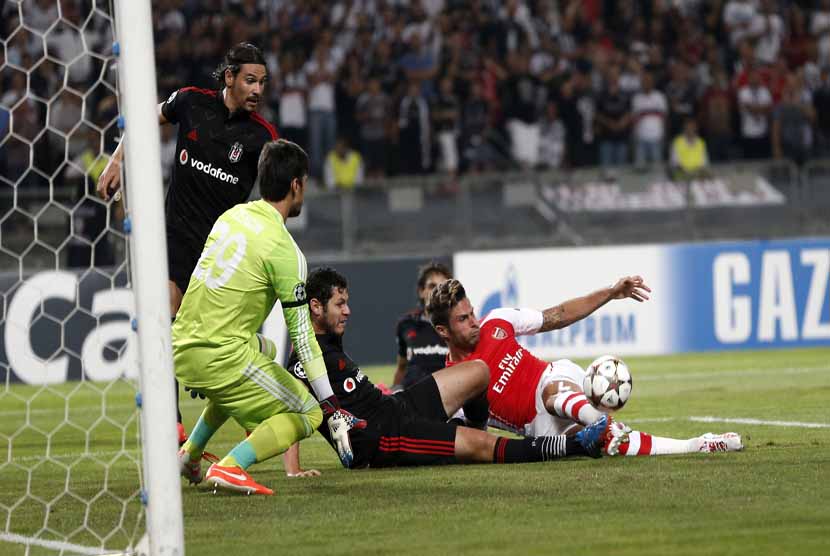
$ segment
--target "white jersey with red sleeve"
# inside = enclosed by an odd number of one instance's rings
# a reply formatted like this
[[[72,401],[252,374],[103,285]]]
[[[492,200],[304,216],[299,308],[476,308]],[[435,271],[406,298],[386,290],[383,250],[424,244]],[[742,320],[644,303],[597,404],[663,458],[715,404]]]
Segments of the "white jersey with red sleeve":
[[[543,322],[542,313],[537,310],[502,308],[491,311],[481,323],[479,342],[475,350],[466,360],[482,359],[490,368],[490,380],[487,394],[491,416],[495,419],[515,429],[521,429],[535,418],[537,413],[535,398],[538,382],[548,363],[537,358],[517,342],[516,336],[537,333]]]

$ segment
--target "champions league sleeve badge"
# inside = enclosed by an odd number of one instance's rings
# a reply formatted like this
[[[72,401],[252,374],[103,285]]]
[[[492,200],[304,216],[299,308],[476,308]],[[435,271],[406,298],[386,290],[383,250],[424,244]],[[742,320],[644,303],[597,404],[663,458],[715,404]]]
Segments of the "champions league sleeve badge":
[[[231,148],[229,154],[229,161],[232,163],[237,163],[241,159],[243,152],[243,145],[239,142],[235,142]]]

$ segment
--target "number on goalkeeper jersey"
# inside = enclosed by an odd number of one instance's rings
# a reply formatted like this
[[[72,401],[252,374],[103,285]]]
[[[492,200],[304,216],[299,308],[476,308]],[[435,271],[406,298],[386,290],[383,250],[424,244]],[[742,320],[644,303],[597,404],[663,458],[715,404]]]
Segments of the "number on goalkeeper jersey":
[[[227,222],[217,221],[210,234],[215,235],[216,239],[210,246],[205,248],[194,270],[193,275],[196,279],[203,281],[208,288],[215,289],[223,287],[232,277],[245,255],[247,244],[247,237],[241,232],[230,234],[230,226]],[[203,267],[203,262],[212,255],[214,259],[208,267]],[[217,272],[222,272],[217,276]]]

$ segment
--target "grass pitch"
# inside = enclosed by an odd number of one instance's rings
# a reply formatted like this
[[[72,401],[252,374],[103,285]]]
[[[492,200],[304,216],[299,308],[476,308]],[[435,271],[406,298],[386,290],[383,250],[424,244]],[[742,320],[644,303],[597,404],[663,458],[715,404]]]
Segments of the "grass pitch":
[[[698,555],[703,554],[830,554],[830,409],[830,349],[723,353],[626,359],[634,376],[634,395],[618,418],[636,429],[657,435],[686,438],[709,432],[741,432],[746,448],[743,453],[569,460],[537,464],[346,471],[319,434],[301,443],[302,467],[320,469],[321,478],[286,479],[280,457],[252,468],[255,479],[277,490],[275,497],[248,497],[214,494],[206,488],[183,488],[186,546],[188,554],[355,554],[475,554],[479,555],[540,554]],[[137,418],[128,384],[94,385],[77,383],[41,389],[11,384],[0,390],[0,524],[0,555],[27,554],[23,545],[9,541],[10,534],[121,549],[143,528],[136,488],[140,458],[134,438]],[[213,440],[208,450],[224,455],[242,436],[241,429],[230,422]],[[182,407],[188,428],[195,422],[202,404],[187,398]],[[392,367],[364,368],[374,382],[390,382]],[[28,554],[58,554],[55,550],[37,545]]]

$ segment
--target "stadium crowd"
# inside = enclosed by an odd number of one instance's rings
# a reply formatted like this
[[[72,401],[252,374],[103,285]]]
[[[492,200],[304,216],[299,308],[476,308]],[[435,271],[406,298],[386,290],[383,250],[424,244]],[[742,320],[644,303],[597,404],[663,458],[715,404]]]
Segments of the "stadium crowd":
[[[210,73],[230,44],[248,39],[266,51],[270,81],[259,110],[284,136],[308,148],[314,177],[332,186],[351,187],[363,177],[438,172],[456,173],[491,169],[670,163],[693,169],[711,162],[741,158],[788,158],[798,162],[827,154],[830,143],[830,0],[429,0],[158,0],[153,3],[159,100],[182,86],[216,87]],[[98,80],[113,82],[105,58],[85,55],[67,66],[59,64],[87,51],[106,52],[112,39],[105,19],[89,0],[60,0],[62,21],[55,0],[32,0],[23,6],[25,28],[20,28],[16,3],[6,3],[2,19],[3,57],[0,133],[6,137],[11,126],[22,138],[35,138],[48,119],[53,128],[67,132],[83,111],[87,121],[109,129],[106,151],[112,151],[116,108],[112,91]],[[28,163],[25,143],[13,141],[3,144],[0,162],[4,175],[22,176]],[[61,138],[51,133],[52,149],[34,153],[47,176],[62,162]],[[69,154],[75,159],[96,148],[98,136],[91,131],[84,140],[70,141]],[[67,83],[88,97],[65,91],[52,98],[51,108],[31,97],[48,98],[59,89],[66,73]],[[165,161],[175,156],[175,131],[164,129]],[[39,65],[45,48],[51,59]]]

